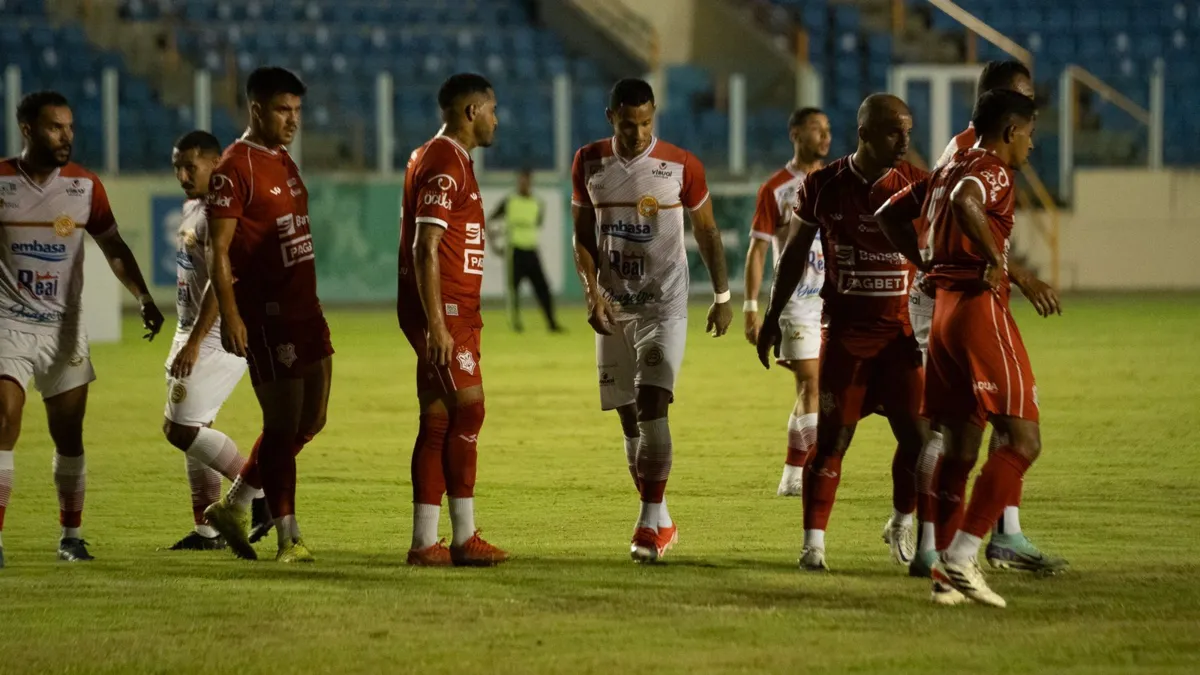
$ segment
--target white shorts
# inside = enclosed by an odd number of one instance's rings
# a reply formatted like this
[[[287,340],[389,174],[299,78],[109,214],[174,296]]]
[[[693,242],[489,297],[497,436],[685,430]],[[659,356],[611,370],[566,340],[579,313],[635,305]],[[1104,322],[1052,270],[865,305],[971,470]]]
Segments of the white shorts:
[[[778,363],[813,360],[820,358],[823,301],[818,297],[791,300],[780,319],[780,326],[782,338]]]
[[[188,426],[204,426],[212,423],[223,404],[232,393],[247,370],[247,364],[244,359],[209,344],[202,344],[197,360],[190,375],[184,378],[173,378],[170,374],[170,367],[176,355],[186,343],[186,340],[175,340],[165,364],[167,385],[167,400],[164,414],[167,419],[177,424]]]
[[[912,328],[923,358],[928,354],[928,343],[934,308],[935,300],[924,293],[914,285],[909,295],[908,309]]]
[[[654,386],[673,392],[682,361],[686,342],[687,324],[686,317],[662,320],[632,320],[617,322],[612,336],[596,335],[596,352],[602,410],[610,410],[634,403],[636,399],[636,388],[642,386]]]
[[[50,398],[88,384],[96,379],[90,356],[86,333],[82,328],[77,331],[68,331],[75,334],[47,335],[29,333],[8,329],[0,329],[0,377],[10,378],[26,390],[31,378],[44,398]]]

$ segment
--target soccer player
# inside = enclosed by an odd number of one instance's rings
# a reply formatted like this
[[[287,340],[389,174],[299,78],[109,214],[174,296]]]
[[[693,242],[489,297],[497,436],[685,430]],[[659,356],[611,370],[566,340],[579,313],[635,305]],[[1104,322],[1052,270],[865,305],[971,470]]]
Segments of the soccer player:
[[[495,93],[489,81],[478,74],[460,73],[445,80],[437,95],[444,125],[437,135],[412,153],[406,168],[399,254],[398,323],[417,356],[416,387],[420,409],[419,428],[412,456],[413,532],[406,563],[418,566],[492,566],[506,561],[507,553],[481,538],[475,526],[474,500],[479,436],[486,415],[480,351],[481,328],[480,299],[485,253],[484,208],[470,153],[474,148],[492,146],[498,124]],[[449,548],[437,537],[442,495],[448,495],[453,540]]]
[[[57,558],[71,562],[92,560],[81,533],[86,477],[82,429],[90,383],[95,379],[81,308],[83,278],[84,230],[93,237],[119,281],[138,299],[148,340],[160,331],[164,318],[151,298],[135,257],[119,233],[104,187],[95,174],[70,160],[74,136],[73,114],[66,98],[56,91],[41,91],[27,95],[17,105],[17,121],[25,146],[20,156],[0,161],[0,226],[5,242],[0,249],[0,495],[0,532],[13,486],[13,453],[20,431],[27,386],[31,378],[43,395],[51,438],[54,443],[53,478],[57,490],[62,529]],[[3,542],[0,538],[0,567],[4,567]]]
[[[1067,560],[1040,551],[1022,532],[1019,519],[1020,490],[997,522],[986,550],[987,559],[994,567],[1019,569],[1052,574],[1066,568]],[[918,537],[918,553],[909,568],[913,576],[928,576],[936,557],[932,503],[937,497],[931,494],[934,476],[941,460],[943,439],[939,430],[933,429],[929,435],[918,466],[918,487],[922,507],[918,510],[930,518],[921,522]],[[1012,90],[1033,99],[1035,93],[1030,71],[1019,61],[992,61],[985,65],[978,81],[978,95],[997,89]],[[923,282],[923,273],[919,271],[909,297],[909,313],[914,332],[923,354],[926,350],[934,306],[932,292]],[[1053,289],[1012,259],[1009,263],[1009,276],[1035,306],[1042,310],[1058,301]],[[958,151],[974,146],[978,139],[974,126],[970,125],[950,141],[936,166],[944,166]],[[900,222],[908,222],[919,215],[920,202],[904,200],[897,194],[897,208],[906,208],[912,211],[906,221],[901,215]],[[926,230],[922,244],[922,254],[927,261],[930,254],[930,236]],[[988,451],[994,450],[1003,444],[1001,437],[993,433]]]
[[[677,527],[669,516],[664,494],[674,455],[667,415],[686,342],[689,277],[684,242],[684,208],[688,213],[701,256],[711,276],[715,299],[708,312],[706,330],[717,337],[725,334],[732,319],[723,247],[714,217],[703,166],[693,154],[653,136],[655,101],[651,86],[643,80],[623,79],[612,88],[606,115],[614,136],[583,146],[576,154],[572,169],[575,264],[587,296],[590,324],[596,333],[596,352],[602,410],[616,410],[624,433],[627,464],[641,497],[641,508],[632,539],[631,556],[637,562],[656,562],[677,540]]]
[[[500,253],[507,254],[506,267],[508,274],[508,302],[511,324],[515,332],[523,332],[523,324],[520,314],[520,284],[526,279],[530,281],[551,332],[562,332],[555,316],[552,295],[546,280],[538,250],[539,246],[538,238],[544,219],[544,204],[532,194],[532,173],[528,168],[519,172],[516,192],[505,197],[487,219],[490,224],[502,219],[505,223],[505,245]]]
[[[928,278],[936,287],[936,303],[930,335],[924,409],[932,421],[943,428],[946,452],[937,476],[937,548],[941,553],[932,570],[934,603],[957,604],[966,598],[1003,608],[1006,601],[988,587],[976,558],[982,539],[1020,489],[1023,476],[1041,451],[1037,391],[1029,359],[1009,307],[1010,288],[1007,260],[1013,221],[1015,171],[1024,164],[1031,149],[1037,111],[1033,99],[1015,91],[998,88],[979,97],[972,122],[980,141],[972,148],[960,151],[927,181],[912,190],[933,230],[933,253]],[[1003,444],[989,454],[964,515],[962,506],[969,474],[976,461],[985,425],[990,421]],[[920,259],[914,228],[888,228],[906,255]],[[1037,309],[1044,316],[1061,311],[1056,303]]]
[[[818,236],[810,248],[806,270],[781,318],[782,342],[778,364],[792,371],[795,379],[796,397],[788,422],[786,459],[781,480],[777,490],[778,496],[800,496],[802,489],[802,471],[815,449],[816,441],[818,389],[818,360],[820,355],[822,302],[819,296],[824,280],[824,256]],[[792,113],[788,123],[789,135],[794,151],[793,159],[768,179],[759,189],[746,262],[744,314],[746,339],[756,345],[761,322],[758,312],[758,299],[768,245],[772,248],[776,267],[792,231],[791,220],[797,193],[806,175],[821,168],[830,148],[831,134],[828,117],[817,108],[802,108]]]
[[[799,565],[807,570],[826,570],[825,533],[842,471],[842,462],[859,420],[881,406],[898,443],[892,469],[894,514],[883,531],[897,563],[909,564],[915,549],[913,515],[916,505],[916,465],[927,428],[920,416],[922,376],[920,355],[908,319],[906,297],[915,269],[886,239],[875,222],[874,213],[889,196],[926,175],[902,159],[908,150],[913,118],[903,100],[879,93],[865,99],[858,112],[858,144],[856,152],[808,175],[800,188],[793,226],[797,229],[779,261],[768,312],[756,343],[760,360],[767,368],[769,349],[778,356],[782,337],[779,321],[807,267],[811,245],[819,230],[825,254],[826,279],[822,293],[828,324],[820,366],[820,403],[816,452],[803,474],[804,546]]]
[[[177,304],[178,322],[173,343],[166,361],[167,395],[163,428],[168,442],[185,453],[187,475],[191,490],[194,530],[173,545],[170,550],[211,550],[225,548],[224,539],[205,521],[204,511],[220,497],[221,477],[236,480],[246,462],[231,438],[212,427],[215,417],[246,371],[246,360],[223,350],[221,344],[217,302],[207,272],[208,227],[205,208],[211,174],[223,152],[218,140],[208,132],[197,130],[185,134],[176,141],[172,155],[173,170],[187,197],[178,233],[177,268]],[[256,521],[265,518],[265,504],[260,500],[254,500]],[[257,523],[256,532],[269,527],[268,523]]]
[[[251,73],[246,84],[250,123],[245,135],[226,149],[211,177],[207,200],[209,239],[208,270],[219,308],[222,345],[227,351],[246,358],[263,417],[263,429],[240,475],[226,495],[206,510],[205,516],[240,558],[257,558],[247,536],[248,516],[246,492],[263,488],[278,537],[277,562],[313,562],[313,557],[302,539],[295,515],[296,455],[324,427],[331,382],[333,350],[328,327],[317,294],[313,243],[309,224],[308,195],[298,168],[285,149],[299,130],[305,85],[294,73],[279,67],[260,67]]]

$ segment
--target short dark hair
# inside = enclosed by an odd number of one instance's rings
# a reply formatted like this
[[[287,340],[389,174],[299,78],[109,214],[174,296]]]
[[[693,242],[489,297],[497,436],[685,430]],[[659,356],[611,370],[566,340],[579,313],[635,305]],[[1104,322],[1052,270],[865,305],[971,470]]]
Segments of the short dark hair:
[[[1015,78],[1021,76],[1032,80],[1031,72],[1026,65],[1019,61],[1013,60],[1006,61],[990,61],[985,65],[978,82],[977,95],[981,95],[989,91],[1002,88],[1007,89]]]
[[[194,149],[203,154],[215,154],[220,155],[222,151],[221,146],[217,138],[209,132],[202,130],[193,130],[180,137],[174,144],[174,148],[181,153]]]
[[[1036,118],[1037,108],[1034,100],[1015,91],[1006,89],[996,89],[984,93],[977,101],[972,118],[972,124],[981,137],[993,137],[999,134],[1007,127],[1017,121],[1028,122]]]
[[[485,94],[494,89],[489,80],[484,76],[474,73],[457,73],[447,78],[440,87],[437,96],[438,105],[443,111],[450,110],[461,97],[477,94]]]
[[[44,107],[69,107],[68,99],[60,93],[52,90],[43,90],[31,93],[22,98],[17,107],[17,120],[19,124],[34,124]]]
[[[626,78],[617,82],[611,89],[608,108],[614,111],[623,106],[636,107],[649,103],[654,105],[655,101],[653,89],[649,83],[640,79]]]
[[[809,118],[815,115],[824,115],[824,111],[816,107],[805,107],[793,111],[789,117],[788,124],[788,130],[802,126],[807,122]]]
[[[303,97],[307,91],[307,86],[293,71],[277,66],[266,66],[255,69],[249,76],[246,83],[245,93],[250,100],[261,102],[265,102],[280,94],[287,94]]]

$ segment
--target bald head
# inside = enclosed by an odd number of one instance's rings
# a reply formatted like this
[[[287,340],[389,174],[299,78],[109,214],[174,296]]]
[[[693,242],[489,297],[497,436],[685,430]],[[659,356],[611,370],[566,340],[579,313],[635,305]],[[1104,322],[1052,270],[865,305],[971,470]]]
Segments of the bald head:
[[[864,100],[858,111],[859,153],[867,155],[879,168],[895,166],[908,153],[909,137],[913,124],[911,112],[903,100],[890,94],[872,94]]]

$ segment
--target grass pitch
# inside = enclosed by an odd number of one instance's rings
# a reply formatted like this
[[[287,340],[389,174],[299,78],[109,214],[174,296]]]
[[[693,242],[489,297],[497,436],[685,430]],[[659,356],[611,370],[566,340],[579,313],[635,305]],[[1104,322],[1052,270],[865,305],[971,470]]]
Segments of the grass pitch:
[[[130,323],[124,344],[94,347],[97,370],[86,430],[90,476],[83,528],[97,561],[73,566],[55,561],[56,511],[43,409],[31,398],[16,455],[16,487],[3,536],[9,567],[0,571],[0,672],[297,672],[913,672],[1194,673],[1200,658],[1200,536],[1200,388],[1200,295],[1067,298],[1065,316],[1041,321],[1021,303],[1017,314],[1038,375],[1045,450],[1026,480],[1022,525],[1037,543],[1069,558],[1071,572],[1051,580],[998,571],[989,576],[1010,609],[932,607],[926,581],[909,579],[889,559],[879,534],[890,509],[890,440],[881,417],[864,421],[850,453],[827,541],[831,575],[799,573],[800,502],[775,497],[792,385],[785,371],[764,372],[738,331],[718,341],[702,335],[703,308],[693,308],[691,337],[671,419],[677,457],[667,495],[682,538],[664,566],[636,567],[628,559],[628,542],[637,511],[616,416],[599,413],[592,336],[578,308],[567,308],[569,335],[508,334],[502,314],[488,314],[483,343],[488,416],[482,435],[476,517],[487,537],[515,555],[501,569],[410,569],[402,565],[410,534],[409,454],[416,425],[411,352],[388,313],[330,313],[336,356],[328,428],[300,457],[299,518],[318,564],[302,567],[236,561],[230,554],[161,552],[191,527],[184,459],[162,439],[163,362],[170,336],[146,345]],[[257,408],[244,381],[217,423],[246,450],[256,434]],[[260,544],[260,553],[273,558],[274,535]]]

